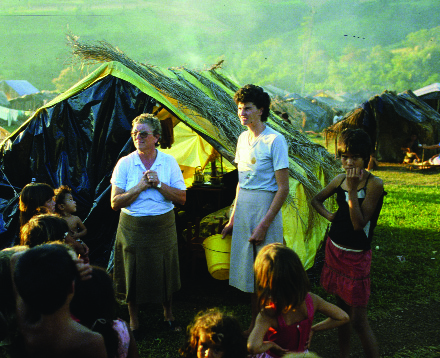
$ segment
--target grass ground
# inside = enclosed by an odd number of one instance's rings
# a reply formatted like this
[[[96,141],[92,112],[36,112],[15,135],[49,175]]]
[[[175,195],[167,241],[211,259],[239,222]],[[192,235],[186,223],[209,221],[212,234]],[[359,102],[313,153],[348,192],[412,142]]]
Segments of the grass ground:
[[[382,356],[392,358],[417,357],[440,357],[439,313],[440,305],[440,218],[439,171],[411,171],[402,165],[381,163],[380,168],[373,173],[383,179],[387,193],[373,242],[372,283],[372,293],[368,311],[372,326],[378,338]],[[182,289],[175,297],[175,312],[183,327],[187,325],[198,311],[207,307],[219,306],[235,314],[246,328],[249,323],[250,310],[248,297],[227,285],[227,281],[217,281],[209,277],[203,262],[199,262],[195,279],[190,278],[185,281]],[[171,333],[155,329],[160,326],[161,314],[160,306],[143,308],[142,317],[145,327],[145,340],[139,343],[141,357],[179,357],[177,351],[184,337],[183,333]],[[336,332],[315,338],[312,348],[323,357],[338,357]],[[313,286],[312,291],[331,301],[334,300],[319,287],[318,281],[322,257],[318,255],[316,266],[309,271]],[[354,336],[353,357],[363,356],[359,341]],[[335,153],[330,146],[329,151]],[[318,138],[318,142],[324,139]]]
[[[383,179],[387,194],[375,234],[373,243],[372,280],[372,292],[368,312],[373,330],[377,335],[382,357],[390,358],[423,357],[440,357],[440,278],[440,218],[439,171],[427,170],[411,171],[402,165],[381,163],[380,168],[373,173]],[[209,276],[204,260],[197,262],[193,275],[182,261],[182,289],[174,296],[174,313],[184,329],[199,310],[216,306],[235,314],[245,328],[249,324],[250,316],[249,297],[228,285],[228,281],[218,281]],[[178,350],[184,338],[184,333],[168,332],[163,328],[162,317],[162,309],[160,305],[141,306],[140,320],[144,338],[138,345],[141,357],[179,357]],[[312,350],[327,358],[338,357],[337,340],[336,331],[316,335],[312,344]],[[318,283],[322,254],[318,254],[315,267],[309,271],[313,287],[312,291],[333,302],[320,287]],[[352,358],[363,356],[359,341],[354,337]],[[118,312],[121,318],[128,320],[127,306],[121,305]]]

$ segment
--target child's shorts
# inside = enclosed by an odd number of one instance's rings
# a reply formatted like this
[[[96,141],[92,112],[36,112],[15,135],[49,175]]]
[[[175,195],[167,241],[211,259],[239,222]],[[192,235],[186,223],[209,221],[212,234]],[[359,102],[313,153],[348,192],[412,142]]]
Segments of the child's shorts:
[[[358,252],[344,250],[335,246],[329,237],[327,240],[325,252],[325,261],[321,275],[321,285],[326,291],[339,297],[350,306],[355,307],[366,307],[370,296],[370,273],[371,259],[372,255],[371,250]]]

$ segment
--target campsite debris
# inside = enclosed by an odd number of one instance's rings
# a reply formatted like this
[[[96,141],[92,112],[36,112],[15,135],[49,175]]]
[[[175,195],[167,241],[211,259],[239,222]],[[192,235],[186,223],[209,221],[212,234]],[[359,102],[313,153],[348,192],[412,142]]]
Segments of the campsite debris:
[[[398,258],[400,262],[405,262],[406,260],[404,256],[397,256],[397,258]]]

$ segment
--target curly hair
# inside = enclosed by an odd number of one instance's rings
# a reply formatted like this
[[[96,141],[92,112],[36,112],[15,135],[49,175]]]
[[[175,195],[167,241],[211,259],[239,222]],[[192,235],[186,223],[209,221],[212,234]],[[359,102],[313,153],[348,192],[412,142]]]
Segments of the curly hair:
[[[145,124],[149,126],[152,131],[154,136],[159,136],[159,140],[156,142],[155,146],[159,146],[159,143],[161,139],[162,132],[162,128],[160,122],[160,121],[157,117],[152,114],[148,113],[144,113],[136,117],[132,122],[132,126],[133,128],[135,124]]]
[[[255,276],[257,287],[257,296],[260,307],[264,307],[272,303],[275,305],[275,314],[278,315],[296,307],[304,301],[306,296],[310,289],[310,283],[301,261],[296,253],[291,249],[280,243],[273,243],[265,246],[261,249],[256,258],[254,265]]]
[[[217,308],[213,308],[198,312],[193,321],[187,328],[187,338],[185,343],[179,351],[182,356],[186,358],[195,357],[197,353],[199,338],[202,332],[211,338],[213,342],[220,345],[225,357],[232,358],[247,358],[247,350],[246,339],[243,334],[240,324],[234,316],[222,312]]]
[[[364,161],[364,169],[368,166],[370,156],[372,149],[372,145],[370,137],[367,132],[362,129],[352,129],[350,128],[343,131],[339,137],[338,142],[337,151],[339,156],[340,156],[348,152],[354,155],[359,155]]]
[[[234,96],[234,100],[236,104],[241,103],[246,103],[251,102],[259,109],[264,108],[261,116],[261,121],[266,122],[269,114],[271,100],[269,95],[260,87],[252,84],[247,84],[236,92]]]
[[[60,211],[58,207],[58,205],[63,204],[65,203],[66,195],[68,194],[72,194],[72,192],[71,188],[66,185],[62,185],[54,191],[55,197],[55,211],[59,213]]]
[[[25,186],[22,190],[20,194],[19,200],[20,222],[20,228],[24,225],[36,214],[39,207],[44,206],[47,201],[54,197],[54,189],[50,185],[43,183],[30,183]]]

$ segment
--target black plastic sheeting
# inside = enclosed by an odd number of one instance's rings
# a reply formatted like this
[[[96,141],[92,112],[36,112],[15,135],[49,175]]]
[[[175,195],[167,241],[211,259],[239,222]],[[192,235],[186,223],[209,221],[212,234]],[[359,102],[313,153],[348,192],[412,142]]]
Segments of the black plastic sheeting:
[[[90,248],[90,258],[92,263],[103,266],[107,264],[113,245],[119,214],[111,209],[110,202],[111,185],[110,180],[113,169],[118,159],[135,150],[130,136],[131,122],[140,113],[151,113],[156,101],[128,82],[109,75],[82,91],[50,108],[39,112],[37,116],[27,122],[27,126],[19,133],[15,133],[1,148],[0,170],[0,249],[17,244],[19,227],[18,196],[23,187],[32,181],[47,183],[55,188],[68,184],[77,203],[77,215],[82,219],[89,232],[84,240]]]

